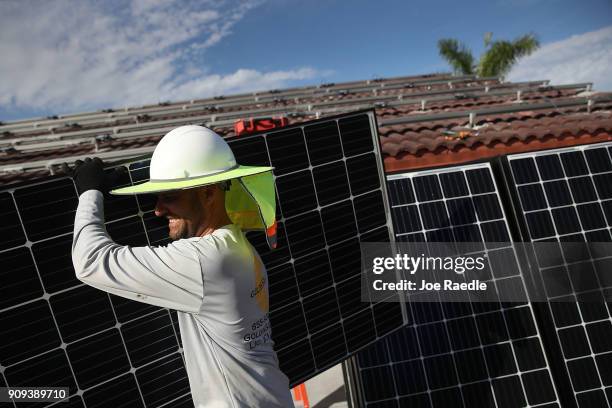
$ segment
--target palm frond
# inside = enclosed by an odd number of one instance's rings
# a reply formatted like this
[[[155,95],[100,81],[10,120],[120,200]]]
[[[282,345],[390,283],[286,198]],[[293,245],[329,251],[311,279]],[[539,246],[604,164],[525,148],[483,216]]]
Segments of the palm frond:
[[[529,34],[517,38],[514,42],[504,41],[494,41],[489,48],[481,57],[478,66],[478,73],[480,77],[495,76],[504,76],[516,62],[520,58],[530,54],[539,47],[539,43],[533,35]]]
[[[529,55],[539,47],[539,42],[535,35],[531,34],[527,34],[518,38],[513,42],[513,46],[515,50],[515,57],[518,58]]]
[[[466,75],[473,74],[474,70],[474,58],[470,50],[466,46],[455,39],[442,39],[438,41],[438,47],[440,55],[451,65],[455,73],[460,73]]]

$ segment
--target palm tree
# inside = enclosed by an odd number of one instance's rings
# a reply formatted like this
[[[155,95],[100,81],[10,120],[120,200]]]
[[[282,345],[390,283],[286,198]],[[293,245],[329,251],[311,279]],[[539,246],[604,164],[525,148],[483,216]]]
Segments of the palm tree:
[[[438,45],[440,55],[449,62],[455,72],[467,75],[476,74],[481,77],[498,76],[503,77],[517,61],[521,57],[529,55],[539,47],[539,42],[533,34],[529,34],[519,37],[513,41],[492,41],[492,33],[486,33],[484,37],[485,51],[480,57],[478,64],[474,64],[474,58],[472,53],[466,45],[455,39],[443,39],[439,40]]]

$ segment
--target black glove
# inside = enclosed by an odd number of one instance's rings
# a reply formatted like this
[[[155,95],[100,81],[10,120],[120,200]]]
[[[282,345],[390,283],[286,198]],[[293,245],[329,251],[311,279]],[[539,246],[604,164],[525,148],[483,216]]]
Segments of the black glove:
[[[108,197],[108,192],[125,173],[125,167],[121,166],[113,171],[104,171],[104,164],[102,160],[97,157],[93,159],[87,157],[85,161],[77,160],[72,170],[65,162],[61,167],[64,173],[70,176],[74,179],[77,189],[79,195],[88,190],[98,190]]]
[[[87,157],[83,163],[79,161],[75,162],[74,177],[75,182],[79,195],[88,190],[96,190],[104,192],[104,165],[101,159],[97,158],[92,159]]]

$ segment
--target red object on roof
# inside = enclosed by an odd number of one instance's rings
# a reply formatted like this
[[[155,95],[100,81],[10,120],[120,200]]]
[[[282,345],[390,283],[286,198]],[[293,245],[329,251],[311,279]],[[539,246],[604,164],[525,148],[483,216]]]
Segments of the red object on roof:
[[[256,119],[252,118],[248,119],[241,119],[237,120],[234,124],[234,131],[237,136],[254,133],[259,131],[263,131],[275,128],[287,126],[290,123],[286,117],[277,117],[275,118],[260,118]]]

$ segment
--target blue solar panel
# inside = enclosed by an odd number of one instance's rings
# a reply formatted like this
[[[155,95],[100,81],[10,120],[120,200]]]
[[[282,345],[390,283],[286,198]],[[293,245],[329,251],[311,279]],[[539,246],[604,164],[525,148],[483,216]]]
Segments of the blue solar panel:
[[[372,112],[362,112],[312,122],[259,134],[228,139],[238,162],[247,165],[273,165],[278,195],[278,249],[270,252],[263,233],[247,233],[266,265],[269,281],[273,335],[282,370],[289,376],[292,384],[298,383],[343,360],[404,324],[401,304],[397,303],[359,303],[360,241],[389,241],[389,226],[382,160]],[[78,199],[73,180],[65,177],[55,177],[0,191],[1,218],[0,259],[3,263],[0,304],[0,378],[10,385],[48,386],[58,384],[70,387],[71,404],[88,407],[107,406],[178,406],[191,403],[182,354],[180,335],[174,312],[116,297],[84,285],[75,279],[70,256],[73,222]],[[133,245],[163,245],[167,243],[168,226],[153,215],[155,196],[117,196],[105,202],[106,226],[110,236],[119,243]],[[126,164],[130,171],[118,185],[126,185],[148,178],[148,159]],[[172,384],[167,393],[161,391],[166,384]]]
[[[455,303],[433,302],[410,302],[409,307],[409,324],[358,354],[357,369],[363,388],[364,406],[377,408],[413,406],[434,407],[458,406],[462,407],[559,406],[560,402],[531,303],[490,302],[482,303],[465,301]],[[388,175],[388,186],[396,242],[471,242],[488,257],[493,275],[491,281],[500,289],[511,281],[528,291],[517,262],[517,254],[509,243],[511,235],[491,167],[487,163]],[[512,274],[497,275],[496,263],[505,265],[504,271],[516,271]],[[510,261],[516,263],[516,269],[506,267]]]
[[[543,292],[550,301],[547,305],[552,318],[553,335],[562,354],[555,356],[562,361],[563,374],[570,380],[572,402],[580,407],[612,406],[612,344],[609,339],[612,334],[611,306],[612,282],[608,277],[612,267],[612,254],[606,252],[602,258],[590,250],[594,247],[584,245],[584,254],[577,253],[574,249],[582,247],[572,243],[608,243],[612,241],[612,143],[603,143],[508,156],[512,185],[518,194],[518,203],[526,238],[535,243],[559,243],[557,250],[534,254],[535,263],[541,272]]]

